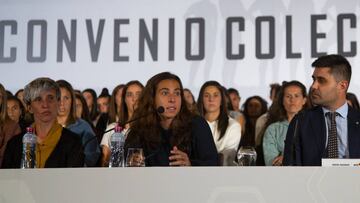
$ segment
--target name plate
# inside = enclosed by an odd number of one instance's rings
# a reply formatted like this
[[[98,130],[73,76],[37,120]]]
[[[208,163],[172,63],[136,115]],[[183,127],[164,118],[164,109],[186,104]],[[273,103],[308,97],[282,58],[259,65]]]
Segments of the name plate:
[[[322,159],[322,166],[329,167],[334,167],[351,166],[360,166],[360,159]]]

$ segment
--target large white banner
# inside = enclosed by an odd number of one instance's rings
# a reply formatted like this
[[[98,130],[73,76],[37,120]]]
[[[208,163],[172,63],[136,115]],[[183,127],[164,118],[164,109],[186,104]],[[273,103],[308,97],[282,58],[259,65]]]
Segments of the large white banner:
[[[225,86],[237,88],[243,98],[257,94],[267,98],[270,83],[296,79],[304,83],[309,87],[312,81],[311,76],[312,72],[311,63],[320,55],[338,53],[347,57],[352,64],[353,74],[350,90],[360,95],[360,76],[358,68],[360,61],[358,54],[360,38],[359,25],[360,1],[356,0],[341,1],[337,0],[305,0],[301,1],[289,0],[179,0],[175,1],[163,0],[109,0],[105,1],[85,0],[30,0],[0,0],[0,81],[8,90],[15,91],[37,77],[46,76],[55,79],[67,79],[76,89],[93,88],[98,91],[103,87],[107,87],[111,90],[115,85],[137,79],[144,83],[153,75],[163,71],[169,71],[179,75],[185,86],[194,91],[196,97],[202,84],[208,80],[217,80]]]

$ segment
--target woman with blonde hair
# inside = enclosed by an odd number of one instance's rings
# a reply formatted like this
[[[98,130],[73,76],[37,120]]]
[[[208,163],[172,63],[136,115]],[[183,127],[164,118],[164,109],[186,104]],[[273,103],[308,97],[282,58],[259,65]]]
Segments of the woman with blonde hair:
[[[82,167],[84,164],[84,157],[83,150],[79,136],[67,129],[62,127],[57,121],[57,117],[61,93],[60,94],[60,89],[56,82],[49,78],[37,78],[26,85],[24,92],[24,101],[33,115],[34,119],[32,126],[37,139],[36,150],[36,168],[53,168],[76,167]],[[22,144],[23,133],[20,133],[9,140],[4,156],[2,168],[20,168],[23,151]]]

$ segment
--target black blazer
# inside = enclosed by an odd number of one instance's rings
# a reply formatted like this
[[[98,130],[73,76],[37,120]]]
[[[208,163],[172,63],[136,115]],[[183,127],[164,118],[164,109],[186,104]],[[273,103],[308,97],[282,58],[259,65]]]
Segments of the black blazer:
[[[326,148],[326,127],[324,114],[322,108],[319,106],[306,111],[301,112],[293,118],[289,126],[285,142],[284,157],[284,165],[313,166],[321,166],[321,159],[327,157]],[[360,112],[354,109],[349,106],[347,120],[348,118],[348,138],[349,158],[360,158]]]
[[[77,135],[63,127],[61,136],[55,148],[48,158],[45,164],[45,168],[53,168],[76,167],[84,167],[84,154],[82,145],[80,140],[80,136]],[[23,132],[11,139],[8,143],[6,148],[2,165],[2,168],[20,168],[21,161],[22,155],[22,142]]]

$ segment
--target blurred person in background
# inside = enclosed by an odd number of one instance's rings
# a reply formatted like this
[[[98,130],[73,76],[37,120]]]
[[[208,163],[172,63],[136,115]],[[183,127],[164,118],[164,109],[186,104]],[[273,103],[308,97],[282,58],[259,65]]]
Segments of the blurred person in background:
[[[197,103],[200,114],[203,118],[205,118],[210,127],[217,150],[220,156],[220,165],[231,165],[235,159],[235,155],[239,145],[241,136],[241,127],[239,123],[232,118],[228,116],[226,99],[226,90],[218,82],[214,81],[208,81],[203,84],[200,91]]]
[[[228,88],[227,91],[228,96],[231,103],[231,107],[229,110],[229,116],[236,120],[240,123],[242,132],[243,134],[245,131],[245,118],[243,114],[240,109],[240,105],[241,99],[239,92],[236,89],[232,88]]]
[[[137,107],[138,100],[142,93],[144,87],[141,82],[135,80],[128,82],[122,89],[121,98],[117,100],[119,100],[121,105],[118,109],[119,114],[118,116],[118,120],[111,123],[107,126],[106,131],[114,128],[118,124],[123,124],[132,119],[133,114]],[[110,136],[115,132],[112,130],[103,135],[101,142],[102,152],[102,157],[101,166],[108,166],[111,153],[109,145],[110,140]],[[121,126],[126,133],[132,123],[130,123],[123,126]]]
[[[13,137],[21,132],[21,129],[19,125],[8,116],[7,109],[7,95],[4,87],[0,82],[0,167],[1,167],[5,150],[7,146],[8,141]],[[20,162],[19,165],[20,167]]]
[[[96,126],[96,124],[99,114],[97,106],[97,96],[96,92],[92,89],[88,88],[88,89],[83,90],[82,94],[87,104],[89,111],[90,118],[94,126]]]
[[[94,128],[93,124],[90,118],[90,113],[85,100],[82,94],[78,92],[75,92],[75,94],[76,116],[78,118],[80,118],[88,122],[88,124]]]
[[[306,88],[303,84],[298,81],[291,81],[289,82],[283,82],[282,88],[280,90],[279,95],[277,99],[273,100],[273,105],[270,107],[268,119],[264,127],[264,131],[263,142],[262,141],[264,160],[266,166],[281,166],[283,161],[284,143],[286,136],[287,131],[289,124],[293,118],[298,112],[307,107],[307,101]]]
[[[96,121],[96,123],[95,127],[97,132],[101,135],[103,134],[108,124],[109,118],[109,105],[111,96],[110,96],[107,88],[103,88],[102,91],[97,100],[97,105],[99,113],[100,113]]]
[[[91,167],[96,165],[100,156],[100,149],[97,141],[96,136],[91,126],[84,120],[76,116],[76,104],[74,91],[70,83],[64,80],[59,80],[55,82],[60,86],[61,97],[59,106],[57,119],[59,124],[73,132],[77,134],[81,139],[82,144],[84,148],[85,160],[85,166]]]
[[[349,105],[353,108],[357,110],[360,110],[360,107],[359,102],[355,94],[350,92],[347,92],[346,97],[346,99]]]
[[[15,94],[15,95],[22,103],[25,108],[26,108],[26,105],[24,101],[24,89],[19,89]]]
[[[32,120],[26,120],[25,117],[26,110],[22,103],[17,97],[13,96],[7,99],[7,113],[10,119],[16,122],[20,127],[22,131],[25,131],[28,126],[32,123]]]
[[[266,112],[257,119],[255,129],[255,145],[256,147],[260,147],[262,148],[263,130],[266,123],[268,119],[268,113]],[[270,88],[269,97],[272,103],[270,106],[271,108],[271,106],[277,98],[279,92],[281,88],[280,84],[276,83],[272,83],[271,85],[270,83]]]
[[[241,139],[240,143],[240,147],[243,146],[248,146],[255,147],[255,127],[257,119],[262,115],[267,112],[267,103],[262,97],[258,96],[253,96],[248,98],[245,102],[243,106],[243,113],[245,117],[245,132]]]
[[[184,95],[187,107],[192,113],[198,114],[198,111],[196,102],[194,97],[192,93],[189,89],[185,88],[184,89]]]
[[[120,114],[121,110],[122,102],[123,102],[122,95],[125,85],[123,84],[119,84],[121,85],[117,85],[114,89],[111,96],[109,108],[109,117],[108,124],[113,123],[119,121]]]

